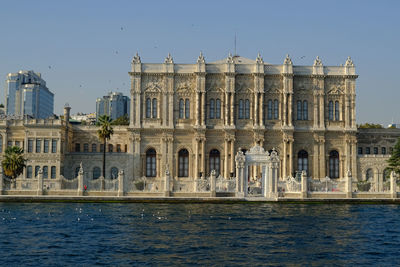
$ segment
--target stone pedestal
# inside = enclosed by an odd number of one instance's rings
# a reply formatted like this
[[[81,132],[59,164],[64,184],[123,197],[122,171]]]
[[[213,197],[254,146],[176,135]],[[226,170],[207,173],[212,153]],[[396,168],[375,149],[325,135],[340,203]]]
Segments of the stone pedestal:
[[[119,196],[124,196],[124,172],[122,169],[120,172],[119,170],[118,177],[118,196],[121,197]]]
[[[307,198],[307,193],[308,189],[307,184],[308,186],[307,182],[307,178],[306,171],[303,170],[301,174],[301,198]]]
[[[395,172],[393,170],[390,174],[390,190],[391,198],[397,198],[397,194],[396,189],[397,189],[396,178],[397,176]]]
[[[83,181],[83,173],[82,162],[80,168],[80,169],[78,173],[78,188],[77,192],[78,196],[82,196],[83,194],[83,186],[84,188]]]
[[[346,198],[352,198],[352,176],[350,171],[348,171],[345,178],[346,180],[346,186],[345,190],[346,194]]]
[[[216,174],[215,170],[213,170],[211,171],[210,182],[210,189],[211,197],[216,197]]]
[[[41,168],[40,168],[38,172],[37,180],[38,179],[37,184],[38,188],[37,186],[37,195],[40,196],[38,195],[43,195],[43,172]]]
[[[165,176],[164,191],[164,196],[169,197],[170,195],[170,174],[168,168],[165,172]]]

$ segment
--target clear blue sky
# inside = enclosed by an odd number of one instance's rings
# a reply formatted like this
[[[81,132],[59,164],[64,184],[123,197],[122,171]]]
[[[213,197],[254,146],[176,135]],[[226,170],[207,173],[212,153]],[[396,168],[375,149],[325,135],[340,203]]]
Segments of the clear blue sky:
[[[4,102],[4,87],[7,73],[23,69],[41,72],[50,90],[55,93],[55,114],[61,114],[63,105],[68,102],[72,108],[72,112],[95,112],[95,99],[111,91],[117,90],[129,94],[129,74],[131,58],[138,50],[143,62],[162,62],[170,51],[176,63],[192,63],[202,50],[208,62],[226,57],[229,51],[233,52],[233,43],[235,32],[237,33],[237,53],[244,57],[255,58],[259,51],[267,63],[281,64],[286,53],[290,54],[295,65],[311,65],[318,54],[325,65],[338,65],[344,62],[349,55],[353,58],[359,77],[357,81],[357,123],[374,122],[387,125],[392,119],[400,124],[400,110],[399,105],[400,93],[398,64],[400,60],[400,1],[220,1],[18,1],[0,1],[0,48],[1,102]]]

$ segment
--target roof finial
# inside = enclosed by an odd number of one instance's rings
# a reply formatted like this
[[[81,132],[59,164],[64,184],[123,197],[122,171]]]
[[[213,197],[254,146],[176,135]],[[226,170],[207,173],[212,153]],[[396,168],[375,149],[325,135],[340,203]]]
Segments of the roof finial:
[[[350,56],[349,55],[345,63],[345,66],[354,66],[354,64]]]
[[[314,62],[314,66],[322,66],[322,62],[320,58],[318,57],[320,56],[317,56]]]
[[[133,58],[132,63],[140,63],[141,62],[140,55],[139,57],[138,52],[136,52],[136,54]]]
[[[200,51],[200,54],[197,60],[197,63],[205,63],[205,59],[203,55],[202,51]]]
[[[256,59],[257,64],[258,63],[263,63],[263,59],[260,54],[259,52]]]
[[[168,53],[168,55],[166,59],[165,58],[165,63],[169,63],[172,64],[173,63],[173,59],[170,53]]]
[[[286,54],[286,57],[284,61],[284,64],[290,64],[291,66],[292,62],[292,61],[289,55],[290,54]]]

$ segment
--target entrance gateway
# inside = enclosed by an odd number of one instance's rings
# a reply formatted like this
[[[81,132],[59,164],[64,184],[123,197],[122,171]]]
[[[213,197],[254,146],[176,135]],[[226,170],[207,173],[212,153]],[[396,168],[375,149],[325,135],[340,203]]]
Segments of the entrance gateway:
[[[277,153],[274,148],[270,153],[260,146],[256,145],[244,154],[240,148],[235,157],[236,167],[236,197],[247,197],[249,193],[249,183],[248,179],[249,175],[249,167],[254,166],[260,166],[262,174],[260,181],[261,195],[266,198],[278,198],[278,173],[279,165],[280,161]]]

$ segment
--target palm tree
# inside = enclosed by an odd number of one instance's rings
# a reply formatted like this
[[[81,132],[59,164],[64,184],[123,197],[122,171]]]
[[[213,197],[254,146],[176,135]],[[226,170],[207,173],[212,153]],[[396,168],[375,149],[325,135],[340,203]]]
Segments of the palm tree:
[[[19,175],[23,173],[23,169],[27,166],[25,164],[26,160],[23,156],[23,149],[17,146],[10,146],[12,147],[8,147],[5,151],[4,158],[1,163],[3,169],[6,176],[10,177],[13,183],[15,189],[15,180]]]
[[[104,144],[103,151],[103,176],[105,179],[105,163],[106,151],[106,147],[107,139],[110,139],[113,134],[113,129],[111,126],[111,121],[112,121],[108,115],[101,115],[98,120],[98,124],[100,127],[97,132],[98,134],[99,139],[103,141],[103,146]]]

